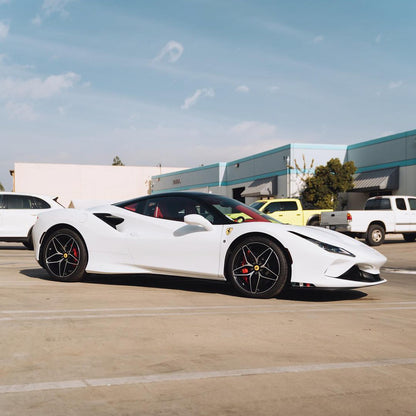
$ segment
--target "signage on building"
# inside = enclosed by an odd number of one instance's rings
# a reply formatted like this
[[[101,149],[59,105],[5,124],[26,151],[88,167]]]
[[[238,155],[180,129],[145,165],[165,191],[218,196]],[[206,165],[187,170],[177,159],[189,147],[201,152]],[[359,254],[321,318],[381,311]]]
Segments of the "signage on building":
[[[181,179],[177,178],[179,179],[173,179],[173,185],[177,185],[181,183]]]

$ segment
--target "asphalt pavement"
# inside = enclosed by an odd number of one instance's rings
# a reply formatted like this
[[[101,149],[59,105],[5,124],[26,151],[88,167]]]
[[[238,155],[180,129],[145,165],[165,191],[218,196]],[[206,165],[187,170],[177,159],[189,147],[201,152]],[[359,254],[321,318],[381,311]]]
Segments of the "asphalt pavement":
[[[391,240],[377,249],[389,257],[382,274],[389,282],[373,287],[349,291],[291,290],[276,299],[256,300],[239,297],[223,282],[171,277],[92,275],[82,282],[66,283],[51,281],[35,261],[32,254],[21,246],[0,243],[0,416],[169,415],[261,416],[272,415],[364,415],[369,416],[416,415],[416,306],[415,243],[405,243],[401,240]]]

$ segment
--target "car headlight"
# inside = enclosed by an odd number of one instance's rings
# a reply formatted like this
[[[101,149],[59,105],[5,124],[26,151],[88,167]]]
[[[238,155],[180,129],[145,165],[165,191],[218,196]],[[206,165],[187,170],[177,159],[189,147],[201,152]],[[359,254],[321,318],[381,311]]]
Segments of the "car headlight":
[[[296,235],[309,241],[317,245],[323,249],[329,252],[336,254],[344,255],[352,257],[355,257],[355,255],[347,250],[341,247],[336,246],[320,241],[308,236],[303,235],[299,233],[291,231],[291,233]]]

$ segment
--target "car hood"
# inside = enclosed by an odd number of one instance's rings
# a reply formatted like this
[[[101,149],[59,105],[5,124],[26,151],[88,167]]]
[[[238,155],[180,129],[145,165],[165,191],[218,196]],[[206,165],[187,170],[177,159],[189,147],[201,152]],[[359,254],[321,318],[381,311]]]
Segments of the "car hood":
[[[372,248],[361,242],[353,238],[347,236],[341,233],[324,228],[311,226],[302,226],[286,225],[285,227],[288,232],[290,232],[308,237],[336,246],[341,247],[349,251],[353,252],[357,250],[361,250],[375,252],[379,253]]]

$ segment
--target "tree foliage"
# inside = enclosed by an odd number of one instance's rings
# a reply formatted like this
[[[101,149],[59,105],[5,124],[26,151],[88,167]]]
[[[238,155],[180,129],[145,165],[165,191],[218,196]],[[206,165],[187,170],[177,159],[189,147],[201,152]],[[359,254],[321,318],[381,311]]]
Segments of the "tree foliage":
[[[120,160],[119,156],[115,156],[113,159],[112,167],[113,166],[124,166],[123,162]]]
[[[0,183],[0,191],[5,191],[5,189],[1,182]]]
[[[316,167],[314,175],[305,179],[305,186],[302,192],[302,197],[304,201],[314,204],[317,207],[321,209],[335,209],[338,201],[338,195],[343,192],[353,189],[353,176],[356,170],[354,163],[355,162],[349,161],[342,164],[338,158],[331,158],[324,167],[323,165]]]

